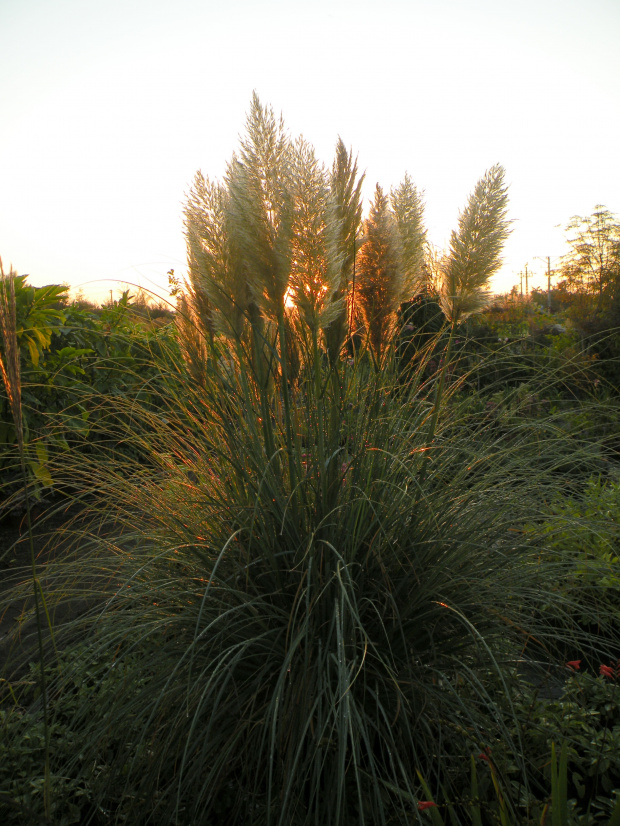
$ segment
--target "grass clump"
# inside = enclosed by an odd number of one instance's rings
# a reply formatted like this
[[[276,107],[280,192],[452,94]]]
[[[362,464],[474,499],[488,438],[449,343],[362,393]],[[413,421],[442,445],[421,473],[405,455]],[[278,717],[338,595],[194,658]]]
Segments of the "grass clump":
[[[498,242],[506,232],[502,170],[494,167],[473,193],[444,266],[448,332],[443,363],[433,371],[423,352],[404,381],[395,357],[395,286],[384,279],[419,290],[420,205],[407,181],[408,211],[381,198],[381,217],[364,237],[354,161],[340,144],[331,174],[319,167],[306,143],[291,144],[271,114],[254,99],[246,137],[222,185],[197,178],[186,211],[191,280],[179,309],[179,335],[185,360],[172,371],[159,410],[120,400],[114,442],[124,444],[122,465],[112,445],[106,462],[103,439],[94,464],[85,455],[65,473],[73,489],[91,490],[91,526],[76,528],[74,550],[49,569],[45,587],[58,603],[80,595],[94,601],[82,615],[56,630],[65,653],[50,682],[50,712],[81,744],[75,751],[58,749],[51,775],[74,778],[81,795],[81,822],[208,824],[402,824],[424,820],[429,791],[457,823],[471,818],[470,758],[492,745],[510,767],[510,783],[489,804],[489,823],[500,814],[527,818],[532,794],[517,707],[509,698],[527,663],[548,665],[590,638],[558,583],[575,571],[575,556],[545,553],[545,498],[565,485],[570,466],[593,466],[592,451],[545,421],[499,430],[483,415],[476,417],[451,368],[451,348],[458,319],[485,305],[485,281],[472,263],[477,254],[487,278],[499,260]],[[356,328],[355,250],[364,252],[363,287],[366,327]],[[388,294],[386,337],[377,334],[378,306]],[[389,268],[381,263],[382,226],[389,235]],[[82,673],[98,675],[87,691],[74,690]],[[19,702],[36,716],[37,699],[24,695]],[[373,260],[379,261],[373,299]]]

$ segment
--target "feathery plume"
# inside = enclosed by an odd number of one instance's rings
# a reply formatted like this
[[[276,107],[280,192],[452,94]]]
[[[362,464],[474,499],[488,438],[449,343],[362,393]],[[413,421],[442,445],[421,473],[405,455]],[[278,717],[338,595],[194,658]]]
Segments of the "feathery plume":
[[[218,333],[238,339],[242,334],[250,298],[248,285],[233,249],[227,224],[229,200],[228,193],[222,184],[211,181],[198,172],[188,195],[185,211],[186,242],[188,251],[189,297],[195,316],[205,333],[212,334]]]
[[[332,167],[328,211],[329,241],[331,249],[330,256],[339,273],[338,286],[331,299],[339,304],[339,309],[334,319],[325,329],[325,337],[329,357],[331,364],[338,358],[349,329],[349,319],[353,317],[355,298],[355,262],[357,240],[362,221],[362,197],[361,190],[365,174],[358,175],[357,159],[353,158],[352,151],[347,151],[343,141],[339,137],[336,148],[336,156]]]
[[[292,215],[290,184],[291,145],[282,120],[277,121],[271,108],[263,107],[254,92],[247,122],[247,135],[241,142],[239,155],[234,157],[227,170],[226,181],[230,197],[228,211],[231,235],[254,300],[263,313],[272,318],[278,317],[283,310],[285,296],[288,288],[290,268],[290,246]]]
[[[293,201],[291,275],[289,293],[301,317],[311,330],[323,329],[331,324],[344,306],[344,296],[339,300],[335,299],[335,294],[340,284],[340,274],[336,258],[337,252],[332,245],[333,228],[328,225],[328,198],[329,192],[326,173],[323,167],[317,160],[312,146],[301,137],[294,145],[291,186]]]
[[[375,197],[365,224],[364,240],[358,254],[356,266],[358,283],[357,294],[370,345],[377,363],[381,363],[382,355],[393,332],[396,320],[396,313],[402,300],[405,281],[401,258],[399,238],[395,219],[389,208],[389,202],[381,187],[376,184]]]
[[[488,281],[500,266],[503,245],[509,233],[509,222],[507,218],[507,188],[504,183],[505,171],[501,165],[496,165],[489,169],[476,186],[459,218],[458,232],[453,230],[451,237],[450,250],[442,265],[442,283],[440,297],[442,309],[448,321],[455,325],[488,306],[489,296]]]
[[[391,191],[390,200],[400,241],[404,281],[403,286],[403,300],[409,300],[415,298],[423,289],[425,280],[424,261],[424,251],[426,239],[426,230],[423,223],[424,205],[421,195],[407,173],[401,184]]]

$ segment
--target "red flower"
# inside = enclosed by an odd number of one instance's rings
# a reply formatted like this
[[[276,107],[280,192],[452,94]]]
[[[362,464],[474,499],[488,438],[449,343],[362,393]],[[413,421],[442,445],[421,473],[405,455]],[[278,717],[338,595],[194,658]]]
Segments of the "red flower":
[[[573,660],[568,662],[567,661],[566,666],[574,670],[579,670],[580,668],[581,660]]]
[[[487,745],[484,749],[478,756],[478,758],[487,762],[490,762],[491,749]]]
[[[418,801],[418,802],[417,806],[419,811],[423,811],[425,810],[433,807],[437,807],[437,804],[431,801]]]
[[[599,669],[600,675],[613,679],[617,676],[616,670],[613,666],[609,666],[601,664]]]

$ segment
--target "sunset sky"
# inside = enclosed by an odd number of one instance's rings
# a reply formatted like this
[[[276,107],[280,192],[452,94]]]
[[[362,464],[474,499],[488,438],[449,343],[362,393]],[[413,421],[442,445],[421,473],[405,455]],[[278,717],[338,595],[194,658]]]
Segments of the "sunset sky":
[[[408,173],[425,194],[428,239],[443,247],[477,179],[496,162],[506,167],[513,231],[505,249],[505,266],[493,286],[507,291],[526,264],[541,287],[548,254],[553,260],[565,250],[561,227],[575,214],[590,214],[598,203],[620,213],[620,0],[282,0],[0,0],[0,257],[37,285],[65,282],[100,300],[123,283],[139,284],[164,295],[169,268],[185,273],[182,213],[184,196],[197,168],[212,177],[220,177],[243,129],[253,90],[283,118],[293,136],[302,133],[330,165],[338,135],[353,149],[365,174],[367,199],[378,181],[387,190]]]

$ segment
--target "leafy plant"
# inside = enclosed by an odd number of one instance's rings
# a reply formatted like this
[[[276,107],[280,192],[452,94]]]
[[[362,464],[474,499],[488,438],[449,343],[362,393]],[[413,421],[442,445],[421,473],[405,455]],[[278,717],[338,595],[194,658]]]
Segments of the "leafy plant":
[[[15,276],[16,328],[20,367],[23,432],[31,497],[39,501],[43,493],[58,490],[58,480],[52,476],[52,456],[96,450],[100,438],[109,439],[109,432],[103,437],[98,423],[116,415],[112,410],[116,396],[138,398],[145,404],[158,404],[159,361],[165,361],[176,346],[173,325],[153,327],[142,319],[137,323],[129,290],[113,305],[99,309],[67,302],[63,287],[34,288],[29,286],[23,277]],[[2,411],[0,418],[0,488],[3,493],[5,509],[19,508],[22,497],[14,420],[11,414],[8,396],[0,396]],[[31,346],[38,343],[36,362],[31,360]],[[26,334],[30,345],[23,343]]]
[[[571,496],[557,495],[549,501],[549,515],[544,526],[545,542],[548,553],[564,557],[571,557],[574,561],[573,573],[560,584],[560,588],[571,597],[580,622],[595,631],[599,646],[610,645],[612,654],[620,633],[620,607],[616,598],[620,584],[620,484],[614,479],[604,479],[599,476],[588,479],[583,490]],[[601,653],[582,651],[587,657],[596,659]]]
[[[49,770],[50,758],[50,734],[48,714],[43,639],[44,615],[49,619],[45,600],[37,570],[34,548],[27,475],[26,470],[26,450],[24,437],[19,342],[16,307],[15,283],[16,277],[12,270],[6,275],[0,259],[0,337],[3,347],[3,353],[0,359],[0,372],[9,402],[15,428],[21,475],[22,489],[24,494],[30,551],[31,575],[35,610],[39,663],[39,676],[42,703],[43,767],[43,790],[45,823],[49,822],[51,809],[50,792],[50,774]]]

